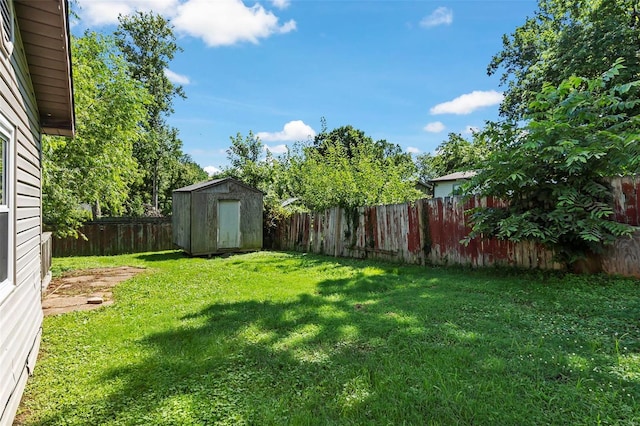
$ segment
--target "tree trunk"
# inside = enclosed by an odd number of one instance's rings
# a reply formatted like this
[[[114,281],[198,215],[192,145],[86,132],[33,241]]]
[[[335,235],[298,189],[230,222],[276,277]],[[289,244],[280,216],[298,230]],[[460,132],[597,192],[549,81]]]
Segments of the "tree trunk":
[[[152,203],[155,210],[158,210],[158,198],[159,198],[158,194],[159,190],[158,188],[159,184],[158,173],[159,162],[157,159],[154,165],[153,178],[152,199]]]
[[[102,217],[100,204],[99,200],[96,200],[94,204],[92,206],[92,212],[93,220],[99,219]]]

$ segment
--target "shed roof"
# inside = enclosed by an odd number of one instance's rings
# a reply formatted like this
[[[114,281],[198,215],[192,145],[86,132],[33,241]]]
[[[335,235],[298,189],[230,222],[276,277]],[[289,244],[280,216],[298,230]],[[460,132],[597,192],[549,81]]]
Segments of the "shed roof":
[[[216,179],[214,180],[197,183],[174,190],[173,192],[194,192],[213,187],[217,186],[223,183],[231,181],[239,185],[244,187],[249,190],[262,194],[262,191],[248,185],[247,185],[240,181],[231,177],[225,177],[227,178]]]
[[[15,0],[14,5],[17,20],[33,85],[43,133],[52,135],[73,136],[75,128],[75,120],[71,64],[68,7],[67,0],[51,0],[41,1]]]
[[[471,178],[477,174],[477,172],[475,171],[465,171],[461,172],[457,172],[438,177],[430,180],[430,182],[449,181],[451,181],[467,179]]]

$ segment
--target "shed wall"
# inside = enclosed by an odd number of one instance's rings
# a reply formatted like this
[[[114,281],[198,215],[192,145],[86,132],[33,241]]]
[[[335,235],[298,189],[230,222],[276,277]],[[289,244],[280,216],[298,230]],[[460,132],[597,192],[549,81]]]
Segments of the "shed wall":
[[[191,237],[191,247],[190,254],[195,255],[209,254],[217,252],[217,197],[213,194],[209,192],[195,192],[191,194],[191,225],[190,229]]]
[[[177,246],[188,252],[191,251],[190,213],[191,199],[191,193],[175,192],[172,195],[173,199],[172,206],[172,242]]]
[[[14,164],[16,168],[14,186],[15,225],[13,238],[15,239],[13,291],[0,302],[0,425],[11,424],[21,397],[28,374],[33,371],[39,346],[42,322],[40,256],[41,217],[40,129],[34,92],[31,82],[23,46],[16,22],[16,27],[13,53],[9,58],[0,51],[0,113],[15,126],[15,147],[13,155]]]
[[[244,250],[258,250],[262,248],[263,242],[263,194],[249,193],[245,198],[241,200],[241,221],[240,225],[242,236],[241,245]]]

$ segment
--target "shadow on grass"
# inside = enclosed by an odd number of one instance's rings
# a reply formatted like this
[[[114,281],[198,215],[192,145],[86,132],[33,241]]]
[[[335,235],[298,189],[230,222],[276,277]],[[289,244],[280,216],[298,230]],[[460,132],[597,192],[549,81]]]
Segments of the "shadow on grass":
[[[152,262],[163,261],[176,260],[180,260],[188,257],[185,252],[179,250],[174,251],[169,251],[153,253],[149,253],[139,254],[135,255],[135,258],[145,261]]]
[[[109,406],[120,404],[132,390],[154,397],[144,399],[145,411],[156,411],[169,400],[187,398],[191,410],[189,419],[205,423],[245,421],[258,424],[337,422],[350,411],[354,418],[370,419],[381,418],[389,407],[372,400],[383,398],[386,372],[373,373],[381,363],[388,363],[398,356],[405,359],[390,374],[410,375],[411,365],[419,361],[402,344],[413,332],[405,325],[415,320],[407,316],[407,306],[399,306],[384,298],[384,277],[371,280],[357,279],[349,294],[367,293],[365,297],[343,298],[334,292],[350,280],[338,280],[322,286],[333,296],[327,301],[322,290],[319,295],[302,294],[297,300],[286,303],[248,302],[213,305],[197,314],[185,317],[181,329],[151,336],[145,341],[154,355],[143,364],[130,368],[112,371],[107,380],[125,381],[127,391],[113,396]],[[438,298],[415,286],[403,296],[409,298]],[[122,406],[121,412],[140,409],[139,399],[134,406]],[[408,406],[401,404],[393,409],[407,412]],[[366,401],[373,407],[367,410],[359,406]]]
[[[617,366],[616,355],[606,348],[599,350],[592,345],[607,345],[599,336],[589,336],[589,331],[609,320],[611,330],[629,320],[638,319],[639,311],[611,319],[608,313],[576,323],[581,315],[565,315],[572,300],[528,293],[529,283],[509,282],[516,290],[509,294],[480,276],[441,272],[430,277],[429,270],[388,268],[376,275],[359,272],[348,278],[322,281],[313,294],[299,294],[295,299],[277,303],[257,300],[215,304],[183,317],[174,329],[151,335],[139,342],[143,355],[137,364],[109,370],[103,377],[115,390],[93,407],[86,424],[100,423],[105,417],[118,423],[143,424],[325,424],[340,423],[371,424],[478,423],[482,424],[567,423],[594,420],[596,416],[621,421],[637,418],[618,388],[640,399],[640,377],[593,370],[593,365]],[[300,267],[313,268],[355,264],[354,262],[300,256]],[[596,396],[584,386],[603,387],[613,384],[617,389],[605,388]],[[559,303],[555,310],[543,304]],[[283,273],[293,266],[280,265]],[[53,422],[66,418],[65,411]]]

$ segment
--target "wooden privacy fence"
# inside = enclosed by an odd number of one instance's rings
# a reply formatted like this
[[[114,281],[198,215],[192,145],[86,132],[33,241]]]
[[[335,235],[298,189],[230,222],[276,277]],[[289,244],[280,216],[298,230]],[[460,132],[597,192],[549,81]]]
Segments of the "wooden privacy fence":
[[[559,269],[561,265],[553,261],[553,253],[538,244],[529,242],[515,243],[495,239],[473,240],[466,246],[459,243],[470,231],[464,211],[477,206],[492,207],[504,206],[504,201],[488,198],[478,198],[463,202],[460,196],[431,199],[424,199],[413,203],[368,207],[362,207],[350,212],[340,208],[333,208],[321,213],[303,213],[294,215],[278,224],[273,248],[355,258],[370,258],[414,264],[489,266],[513,266],[526,268]],[[620,275],[640,276],[640,229],[632,238],[622,238],[602,256],[588,260],[587,268]],[[640,226],[640,179],[626,177],[613,180],[616,220],[634,226]]]
[[[172,235],[171,218],[164,217],[160,218],[153,217],[151,218],[111,218],[87,223],[78,230],[86,236],[86,240],[82,238],[73,238],[53,239],[53,256],[57,257],[74,256],[106,255],[112,255],[166,250],[174,248],[172,241]]]

